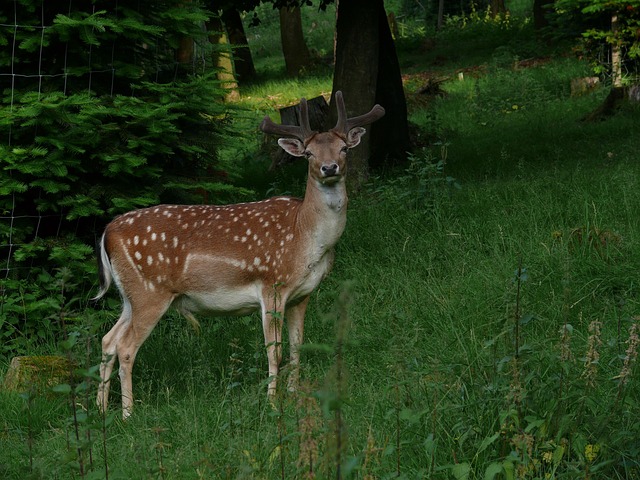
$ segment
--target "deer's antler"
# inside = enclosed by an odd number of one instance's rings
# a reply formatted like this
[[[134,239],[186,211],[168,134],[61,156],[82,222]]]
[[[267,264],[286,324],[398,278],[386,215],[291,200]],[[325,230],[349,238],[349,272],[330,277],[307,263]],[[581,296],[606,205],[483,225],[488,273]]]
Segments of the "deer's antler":
[[[336,91],[335,96],[338,118],[336,125],[331,131],[345,135],[352,129],[356,127],[366,125],[372,123],[385,115],[385,109],[378,104],[374,105],[370,112],[353,118],[347,118],[346,110],[343,98],[343,95],[341,91]]]
[[[265,116],[259,128],[265,133],[293,137],[297,138],[304,143],[319,132],[311,129],[309,121],[308,107],[306,99],[302,98],[300,102],[300,126],[294,125],[282,125],[274,123],[269,116]]]

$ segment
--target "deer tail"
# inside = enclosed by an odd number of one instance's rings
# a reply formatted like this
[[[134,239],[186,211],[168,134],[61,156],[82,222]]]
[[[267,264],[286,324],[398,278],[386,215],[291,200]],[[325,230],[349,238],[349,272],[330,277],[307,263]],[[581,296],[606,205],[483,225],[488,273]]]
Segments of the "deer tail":
[[[105,248],[105,235],[103,234],[97,248],[98,252],[98,271],[99,275],[100,289],[97,295],[92,300],[96,301],[103,297],[109,289],[113,279],[112,266],[107,252]]]

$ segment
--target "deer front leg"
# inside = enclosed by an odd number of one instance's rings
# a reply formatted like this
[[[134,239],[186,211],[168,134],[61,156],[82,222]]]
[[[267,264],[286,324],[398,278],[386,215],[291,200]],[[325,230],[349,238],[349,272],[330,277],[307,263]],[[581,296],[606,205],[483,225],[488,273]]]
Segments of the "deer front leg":
[[[299,380],[300,353],[299,348],[303,341],[304,327],[304,317],[310,296],[306,296],[301,302],[286,309],[285,317],[287,321],[290,349],[290,367],[291,369],[288,381],[288,391],[294,391],[297,389]]]
[[[283,314],[282,310],[277,308],[280,302],[276,302],[275,299],[270,299],[264,302],[263,306],[262,319],[265,344],[267,350],[268,366],[269,372],[268,395],[271,400],[275,397],[277,385],[277,376],[282,355],[282,334]]]

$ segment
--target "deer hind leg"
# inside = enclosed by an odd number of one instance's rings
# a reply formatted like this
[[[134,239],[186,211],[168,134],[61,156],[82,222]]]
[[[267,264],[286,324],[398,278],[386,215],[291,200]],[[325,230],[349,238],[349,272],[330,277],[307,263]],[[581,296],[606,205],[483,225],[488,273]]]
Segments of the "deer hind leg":
[[[284,302],[276,288],[263,292],[262,311],[262,322],[266,349],[267,349],[268,366],[269,370],[268,395],[271,398],[275,397],[277,385],[277,376],[282,356],[282,328],[284,311],[282,307]]]
[[[290,353],[290,365],[291,369],[288,381],[288,391],[294,391],[297,389],[299,380],[300,353],[299,348],[303,341],[304,329],[304,318],[310,296],[307,296],[300,302],[287,308],[285,312],[285,316],[287,323]]]
[[[96,403],[99,409],[102,413],[106,412],[108,401],[109,391],[112,372],[116,358],[116,345],[126,326],[131,321],[131,307],[128,300],[124,298],[123,305],[123,310],[119,319],[107,334],[102,338],[102,359],[100,367],[100,376],[101,380],[99,385]]]
[[[136,356],[139,349],[171,304],[173,300],[173,295],[156,292],[152,293],[146,292],[131,301],[131,319],[122,326],[115,340],[116,344],[116,352],[119,364],[119,375],[121,383],[123,418],[129,417],[132,411],[133,403],[132,371]]]

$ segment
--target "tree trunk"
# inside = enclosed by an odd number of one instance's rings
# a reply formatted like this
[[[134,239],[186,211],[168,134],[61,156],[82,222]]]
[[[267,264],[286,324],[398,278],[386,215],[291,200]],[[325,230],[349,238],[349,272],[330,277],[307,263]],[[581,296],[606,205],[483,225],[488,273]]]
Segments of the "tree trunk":
[[[311,61],[309,51],[305,42],[302,29],[301,12],[299,7],[291,8],[282,7],[279,12],[280,14],[280,27],[282,48],[285,61],[287,75],[293,77],[297,76],[310,66]]]
[[[622,55],[619,37],[620,37],[619,29],[620,27],[617,13],[613,12],[611,19],[611,30],[613,41],[611,48],[612,76],[612,84],[615,90],[622,88]]]
[[[192,63],[193,59],[194,49],[194,43],[192,38],[187,37],[183,37],[180,41],[176,56],[177,58],[177,62],[184,65]]]
[[[437,25],[437,29],[438,31],[442,29],[444,22],[444,0],[439,0],[438,4]]]
[[[370,165],[377,167],[400,163],[405,159],[409,145],[406,104],[400,71],[394,44],[389,28],[382,0],[345,0],[338,2],[336,34],[336,54],[333,87],[333,92],[339,90],[343,92],[348,115],[353,116],[368,112],[375,103],[380,103],[386,110],[385,116],[373,124],[366,127],[368,132],[363,138],[360,146],[350,153],[349,164],[349,181],[351,190],[356,189],[368,178]],[[331,108],[332,123],[335,123],[336,116],[335,109]]]
[[[256,72],[248,42],[245,32],[240,13],[235,7],[233,7],[223,11],[222,16],[222,20],[225,26],[229,41],[233,48],[233,57],[236,76],[241,83],[255,78]]]
[[[394,43],[385,14],[383,2],[379,2],[379,54],[375,102],[385,107],[386,113],[384,117],[374,123],[369,127],[371,135],[371,151],[369,166],[375,169],[387,168],[404,162],[410,147],[406,100],[402,80],[402,75]]]
[[[537,30],[540,30],[548,26],[549,24],[547,17],[549,0],[534,0],[533,7],[534,28]]]
[[[504,0],[490,0],[490,4],[491,16],[495,18],[497,16],[505,13],[506,9]]]
[[[238,86],[234,75],[231,49],[227,39],[221,19],[213,15],[210,19],[206,27],[209,34],[209,41],[218,46],[213,53],[213,62],[219,69],[217,76],[222,86],[228,90],[228,92],[225,97],[227,101],[232,101],[239,98]]]
[[[193,59],[194,49],[194,43],[192,38],[184,37],[180,39],[178,48],[176,53],[176,57],[177,63],[183,65],[187,64],[192,63]],[[191,3],[191,0],[182,0],[186,3]]]

